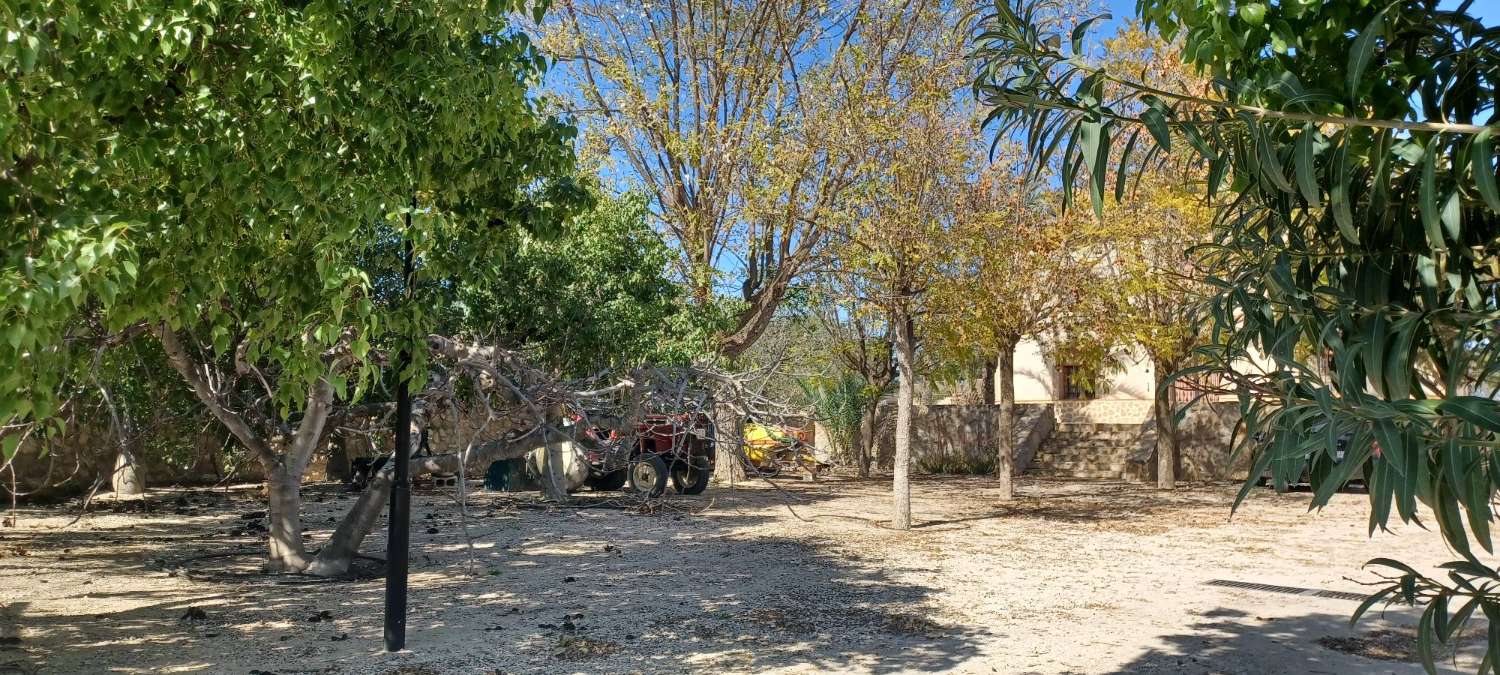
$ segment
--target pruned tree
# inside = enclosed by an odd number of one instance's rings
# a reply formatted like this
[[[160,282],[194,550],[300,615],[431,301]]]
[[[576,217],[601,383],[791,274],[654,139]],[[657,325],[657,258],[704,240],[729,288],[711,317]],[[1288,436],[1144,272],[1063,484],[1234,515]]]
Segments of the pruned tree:
[[[891,98],[897,65],[920,47],[915,37],[933,3],[878,0],[763,2],[670,0],[634,7],[626,15],[617,3],[600,0],[569,0],[561,5],[561,20],[546,28],[542,44],[568,71],[565,93],[590,142],[618,166],[605,172],[649,194],[652,211],[677,253],[676,267],[699,311],[719,312],[729,299],[730,316],[717,338],[716,352],[731,359],[745,353],[771,323],[789,292],[823,258],[831,234],[852,218],[852,195],[870,165],[870,128],[884,121],[867,113],[869,99]],[[743,479],[743,465],[733,454],[741,421],[722,417],[719,425],[723,451],[718,462],[719,479]]]

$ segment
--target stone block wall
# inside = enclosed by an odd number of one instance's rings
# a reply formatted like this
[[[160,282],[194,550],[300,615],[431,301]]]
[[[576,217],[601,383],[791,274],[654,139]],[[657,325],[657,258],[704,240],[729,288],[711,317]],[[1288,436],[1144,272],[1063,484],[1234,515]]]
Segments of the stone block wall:
[[[1056,421],[1060,424],[1139,424],[1151,417],[1152,401],[1142,399],[1094,399],[1092,400],[1077,400],[1057,401],[1051,404],[1055,410]]]
[[[940,461],[947,464],[964,464],[976,466],[983,462],[992,463],[997,444],[995,435],[997,420],[996,406],[967,404],[936,404],[914,406],[912,458],[914,468]],[[1019,403],[1016,407],[1015,471],[1019,473],[1029,467],[1036,450],[1053,426],[1051,406]],[[894,453],[894,423],[881,425],[878,446],[878,461],[881,466],[889,466]]]

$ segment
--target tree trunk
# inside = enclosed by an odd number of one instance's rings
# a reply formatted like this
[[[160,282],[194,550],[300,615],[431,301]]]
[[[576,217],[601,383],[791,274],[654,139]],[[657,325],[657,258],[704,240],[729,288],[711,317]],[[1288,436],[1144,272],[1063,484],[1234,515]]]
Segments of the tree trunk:
[[[319,552],[315,560],[306,569],[307,573],[319,576],[339,576],[348,572],[363,540],[373,529],[387,502],[393,480],[393,468],[389,465],[373,476],[354,505],[341,521],[327,543]]]
[[[999,403],[997,384],[997,378],[1000,368],[1000,363],[998,359],[987,359],[982,363],[980,380],[977,389],[978,398],[976,402],[981,404],[994,405]]]
[[[303,541],[303,527],[300,517],[302,502],[300,491],[301,474],[283,462],[265,463],[268,497],[268,563],[271,570],[279,572],[300,572],[306,569],[310,562]]]
[[[331,439],[330,448],[325,471],[328,480],[345,482],[351,478],[351,465],[347,446],[349,440],[345,435],[335,433]]]
[[[743,422],[738,412],[728,405],[716,405],[714,412],[715,436],[715,465],[713,478],[715,482],[732,486],[746,480],[742,426]]]
[[[559,441],[546,444],[541,452],[540,472],[541,491],[548,500],[561,504],[567,504],[571,502],[568,481],[564,474],[565,469],[569,466],[568,459],[564,457],[565,452],[572,453],[572,447],[565,448]]]
[[[909,530],[911,526],[911,491],[909,479],[913,396],[914,392],[913,340],[911,320],[908,318],[898,323],[898,332],[896,356],[899,370],[899,375],[893,467],[893,495],[894,499],[892,524],[895,529]]]
[[[111,476],[111,488],[116,498],[124,496],[139,496],[145,494],[145,483],[144,474],[136,458],[131,450],[125,447],[121,447],[117,455]]]
[[[317,576],[338,576],[348,572],[363,540],[373,529],[383,511],[388,499],[394,471],[394,463],[388,463],[372,479],[359,498],[342,520],[327,543],[304,571]],[[507,441],[496,441],[474,448],[468,457],[462,453],[447,453],[411,458],[409,465],[411,478],[434,474],[457,474],[466,462],[476,462],[485,466],[492,461],[522,458],[540,445],[541,434],[529,434],[524,442],[515,445]],[[414,439],[420,438],[420,434],[413,434]]]
[[[1173,366],[1153,361],[1155,388],[1153,411],[1157,437],[1156,444],[1156,462],[1157,484],[1160,489],[1174,489],[1176,485],[1176,473],[1177,445],[1175,417],[1173,407],[1173,395],[1170,387],[1164,387],[1167,375],[1171,372]]]
[[[195,458],[190,473],[195,480],[218,480],[221,476],[218,459],[219,450],[224,446],[224,441],[215,434],[211,433],[209,427],[205,429],[196,435],[194,443]]]
[[[1015,341],[1008,341],[1000,345],[996,360],[998,405],[997,434],[997,456],[996,471],[998,498],[1004,500],[1012,499],[1014,493],[1013,480],[1015,449],[1015,416],[1014,361]]]
[[[878,451],[878,429],[877,418],[879,410],[879,398],[877,397],[865,406],[865,412],[860,423],[860,430],[861,438],[858,446],[856,459],[858,476],[863,479],[868,479],[871,475],[871,465]]]

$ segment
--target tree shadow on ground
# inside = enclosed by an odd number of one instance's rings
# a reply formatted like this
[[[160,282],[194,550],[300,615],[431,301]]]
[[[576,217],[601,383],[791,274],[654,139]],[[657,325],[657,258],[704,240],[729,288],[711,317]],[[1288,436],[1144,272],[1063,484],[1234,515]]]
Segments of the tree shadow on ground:
[[[205,670],[211,672],[384,672],[427,665],[434,672],[713,672],[795,667],[892,673],[952,669],[977,656],[986,630],[946,623],[927,602],[937,589],[895,580],[885,569],[837,557],[799,539],[747,531],[770,520],[762,497],[725,494],[668,500],[669,506],[644,513],[610,496],[586,495],[572,508],[541,504],[528,496],[475,494],[467,524],[473,549],[448,495],[420,492],[414,500],[408,653],[381,652],[382,579],[315,583],[267,575],[227,577],[213,571],[254,572],[261,549],[255,535],[227,536],[241,526],[244,504],[235,500],[181,514],[142,514],[129,530],[48,530],[6,535],[0,544],[25,545],[26,556],[0,556],[0,584],[48,584],[39,602],[10,604],[6,620],[19,629],[21,641],[0,654],[18,672]],[[305,514],[316,542],[350,501],[332,492],[319,502],[314,489]],[[383,522],[362,548],[383,557]],[[798,491],[799,504],[821,499],[814,491]],[[727,507],[699,513],[716,499]]]
[[[1393,611],[1381,618],[1372,616],[1351,629],[1347,615],[1315,613],[1292,617],[1264,617],[1236,609],[1222,608],[1205,614],[1188,631],[1160,638],[1162,645],[1151,649],[1114,672],[1127,673],[1172,673],[1210,675],[1405,673],[1416,675],[1424,672],[1416,654],[1415,614]],[[1480,642],[1469,639],[1457,652],[1456,663],[1453,650],[1443,653],[1437,664],[1441,673],[1473,673],[1482,654],[1483,620],[1478,620],[1468,633]]]
[[[1029,479],[1018,483],[1014,499],[1007,502],[994,502],[991,509],[983,512],[951,518],[926,521],[915,526],[920,529],[937,528],[981,521],[1011,518],[1036,519],[1067,523],[1095,523],[1143,520],[1165,512],[1179,512],[1184,508],[1200,507],[1230,509],[1231,498],[1216,492],[1192,491],[1165,492],[1143,484],[1118,481],[1074,481]]]

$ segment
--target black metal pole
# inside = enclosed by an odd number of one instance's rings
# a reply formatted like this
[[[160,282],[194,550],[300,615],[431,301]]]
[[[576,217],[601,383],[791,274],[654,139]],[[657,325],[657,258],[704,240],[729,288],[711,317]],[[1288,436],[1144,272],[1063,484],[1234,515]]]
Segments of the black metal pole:
[[[412,407],[406,370],[410,365],[412,354],[404,347],[399,351],[397,365],[398,375],[395,430],[394,477],[390,488],[388,530],[384,633],[385,648],[389,652],[400,651],[405,645],[408,576],[410,505],[409,465]],[[411,240],[408,233],[405,238],[403,265],[404,301],[410,300],[413,269]],[[406,217],[406,225],[409,232],[411,217],[409,212]]]

